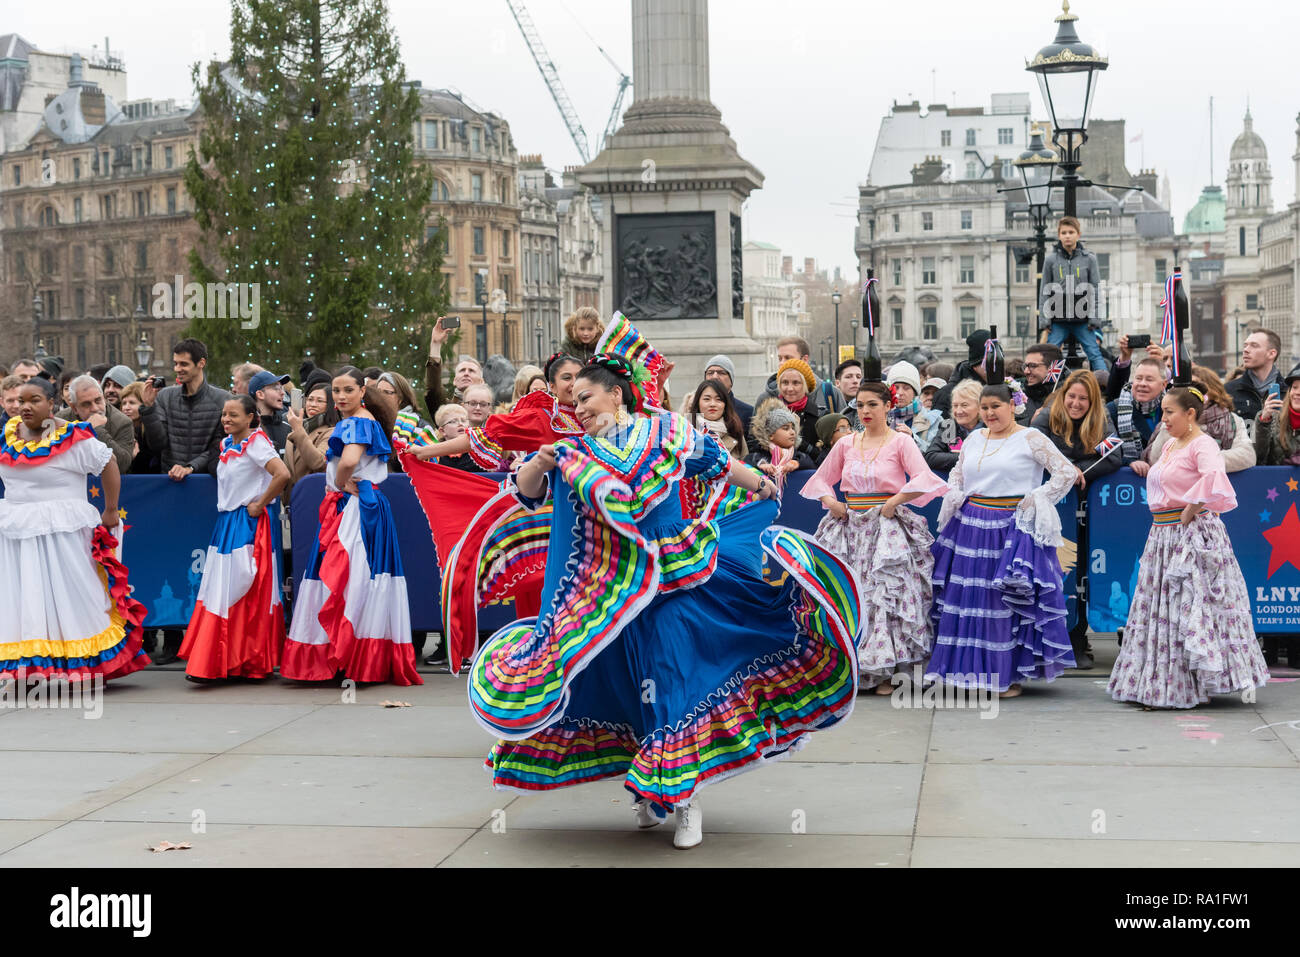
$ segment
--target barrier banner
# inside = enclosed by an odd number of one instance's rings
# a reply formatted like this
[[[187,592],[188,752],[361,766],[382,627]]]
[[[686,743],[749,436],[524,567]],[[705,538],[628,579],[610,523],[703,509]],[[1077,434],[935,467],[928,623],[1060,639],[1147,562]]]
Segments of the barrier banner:
[[[1237,494],[1238,508],[1221,515],[1250,595],[1256,632],[1260,634],[1300,634],[1300,467],[1256,467],[1228,476]],[[1088,489],[1091,596],[1088,622],[1093,631],[1112,632],[1126,624],[1130,602],[1137,583],[1140,560],[1152,522],[1146,496],[1146,480],[1125,468],[1096,480]]]

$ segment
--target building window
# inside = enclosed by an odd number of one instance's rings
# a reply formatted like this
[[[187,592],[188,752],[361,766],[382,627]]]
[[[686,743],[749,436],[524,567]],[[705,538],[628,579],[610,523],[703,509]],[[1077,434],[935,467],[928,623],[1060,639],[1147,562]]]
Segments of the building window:
[[[57,309],[58,301],[56,292],[53,290],[44,290],[40,294],[44,304],[43,314],[47,318],[57,318],[58,314]],[[58,354],[58,350],[51,348],[51,354]]]
[[[998,145],[1011,145],[1013,142],[1013,137],[1014,133],[1013,128],[998,128]]]
[[[1025,338],[1029,336],[1030,316],[1030,306],[1024,305],[1017,305],[1015,309],[1016,337]]]
[[[892,259],[893,286],[901,286],[903,282],[902,274],[903,268],[903,264],[901,259]]]
[[[1246,256],[1246,232],[1245,227],[1239,227],[1239,256]]]
[[[952,130],[941,130],[941,147],[950,147],[952,144]]]
[[[168,187],[166,193],[167,214],[175,214],[177,211],[177,191],[175,187]]]
[[[12,185],[17,186],[21,186],[21,166],[15,163],[12,167]]]
[[[115,271],[115,255],[113,249],[106,245],[103,249],[103,254],[104,270],[105,274],[113,274]]]
[[[142,271],[148,268],[148,242],[137,242],[136,247],[136,269]]]
[[[1165,284],[1167,277],[1167,260],[1163,259],[1155,259],[1155,282],[1159,284]]]
[[[22,228],[24,224],[24,212],[21,203],[14,204],[14,223],[16,228]]]
[[[511,230],[503,230],[502,234],[501,257],[507,259],[511,257]]]
[[[434,179],[431,194],[431,200],[435,202],[446,202],[449,198],[449,192],[445,183],[440,180]]]
[[[144,164],[144,151],[142,147],[136,147],[133,151],[133,169],[136,171],[143,171],[145,167]]]
[[[53,250],[46,249],[41,251],[40,255],[41,271],[43,275],[53,275],[56,271],[56,258]]]
[[[923,307],[922,310],[923,327],[922,331],[924,339],[928,341],[937,340],[938,336],[937,319],[937,307]]]
[[[976,307],[970,306],[962,306],[960,309],[961,333],[962,338],[970,337],[974,332],[976,325]]]
[[[961,256],[960,261],[960,283],[965,284],[974,284],[976,280],[975,277],[975,258],[972,254],[971,256]]]
[[[923,257],[922,262],[922,285],[934,285],[936,281],[935,264],[936,261],[934,257]]]
[[[75,314],[77,318],[85,318],[86,313],[85,306],[85,289],[77,288],[74,293]]]
[[[1100,282],[1107,282],[1110,278],[1110,253],[1097,253],[1099,276]]]
[[[58,214],[52,206],[44,206],[40,213],[40,224],[43,226],[54,226],[58,224]]]
[[[438,125],[436,121],[425,119],[423,123],[424,136],[423,141],[423,148],[430,150],[434,150],[438,148]]]
[[[84,247],[78,245],[73,247],[72,251],[73,257],[73,270],[75,275],[80,275],[84,273],[85,262]]]
[[[1010,180],[1015,178],[1014,166],[1012,160],[1003,160],[1001,167],[1001,177],[1005,180]]]
[[[150,210],[149,192],[145,190],[133,191],[133,215],[137,217],[143,217],[148,215]]]
[[[74,222],[79,223],[83,221],[83,206],[81,197],[76,197],[73,202]]]
[[[471,197],[474,202],[483,202],[483,176],[479,173],[473,173],[471,176]]]
[[[972,147],[976,146],[976,130],[972,128],[967,128],[965,136],[965,146]]]
[[[1258,294],[1248,294],[1246,297],[1246,309],[1249,311],[1258,311]]]
[[[960,215],[961,229],[964,230],[969,230],[973,229],[973,211],[969,210],[962,210]]]
[[[73,179],[78,181],[81,177],[81,158],[73,158],[72,162],[73,168]]]
[[[482,130],[477,127],[473,127],[470,132],[471,134],[471,151],[476,153],[482,151]]]
[[[15,273],[19,276],[25,278],[26,268],[26,259],[24,251],[15,251]]]
[[[476,257],[485,255],[485,228],[477,226],[473,228],[473,253]]]
[[[174,147],[170,146],[166,146],[164,149],[164,165],[166,169],[170,169],[174,168]]]
[[[106,176],[111,175],[111,170],[110,155],[109,151],[105,150],[99,153],[100,159],[100,169],[101,175]]]
[[[966,179],[971,180],[978,178],[978,171],[977,164],[973,161],[968,161],[966,165]]]
[[[111,193],[100,196],[101,212],[101,219],[106,220],[114,218],[114,197]]]
[[[931,212],[922,212],[922,227],[923,231],[933,231],[934,227],[934,214]]]
[[[1017,263],[1015,267],[1015,275],[1014,282],[1018,284],[1029,284],[1031,277],[1029,264],[1021,264]]]
[[[892,225],[894,233],[899,233],[901,229],[901,222],[899,214],[896,213],[892,215]]]
[[[904,338],[903,323],[903,308],[892,308],[891,310],[893,329],[893,336],[896,341],[900,341]]]

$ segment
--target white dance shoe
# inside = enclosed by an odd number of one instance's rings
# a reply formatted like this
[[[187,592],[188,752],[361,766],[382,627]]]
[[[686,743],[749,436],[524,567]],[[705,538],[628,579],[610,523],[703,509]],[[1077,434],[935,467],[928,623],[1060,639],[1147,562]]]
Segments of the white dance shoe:
[[[674,840],[674,846],[678,849],[689,849],[698,846],[702,841],[702,814],[697,800],[689,803],[677,805],[676,810],[677,819]]]

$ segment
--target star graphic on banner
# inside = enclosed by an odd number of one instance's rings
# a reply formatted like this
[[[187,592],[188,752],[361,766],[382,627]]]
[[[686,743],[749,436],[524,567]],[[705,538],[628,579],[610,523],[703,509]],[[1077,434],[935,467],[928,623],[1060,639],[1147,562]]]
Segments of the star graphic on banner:
[[[1296,504],[1291,504],[1280,526],[1265,530],[1262,534],[1272,547],[1267,574],[1269,578],[1288,562],[1300,571],[1300,517],[1297,513]]]
[[[1276,488],[1270,488],[1266,494],[1266,496],[1269,502],[1273,502],[1277,499],[1279,494]]]
[[[92,486],[89,490],[90,497],[97,499],[100,493],[100,489],[96,486]]]
[[[119,519],[124,520],[127,516],[127,511],[123,508],[119,508],[118,511]]]
[[[1300,483],[1298,483],[1296,479],[1293,478],[1286,483],[1289,490],[1293,492],[1300,490]]]
[[[1271,520],[1271,512],[1266,510],[1260,512],[1259,515],[1261,523],[1265,523]]]

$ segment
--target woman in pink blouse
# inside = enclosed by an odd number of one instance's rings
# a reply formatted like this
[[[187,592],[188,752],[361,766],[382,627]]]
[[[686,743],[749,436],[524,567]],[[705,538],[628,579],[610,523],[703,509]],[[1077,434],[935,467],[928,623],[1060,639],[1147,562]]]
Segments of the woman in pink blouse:
[[[1130,608],[1124,639],[1108,685],[1114,700],[1138,702],[1150,708],[1191,708],[1209,700],[1209,695],[1233,693],[1264,686],[1270,677],[1254,631],[1249,594],[1220,515],[1238,505],[1217,442],[1198,427],[1207,392],[1196,382],[1189,388],[1175,388],[1164,396],[1162,419],[1171,437],[1147,475],[1147,498],[1154,522],[1141,560],[1139,578]]]
[[[815,532],[817,541],[856,570],[861,583],[862,611],[858,648],[861,687],[875,687],[879,695],[892,692],[891,675],[929,657],[933,633],[930,623],[932,556],[930,550],[933,540],[924,518],[904,506],[911,501],[924,505],[947,490],[947,485],[930,471],[914,440],[888,428],[887,418],[892,402],[889,388],[878,382],[865,382],[857,395],[858,416],[865,430],[839,439],[800,494],[821,502],[828,512]],[[838,483],[846,502],[837,501],[834,486]]]

